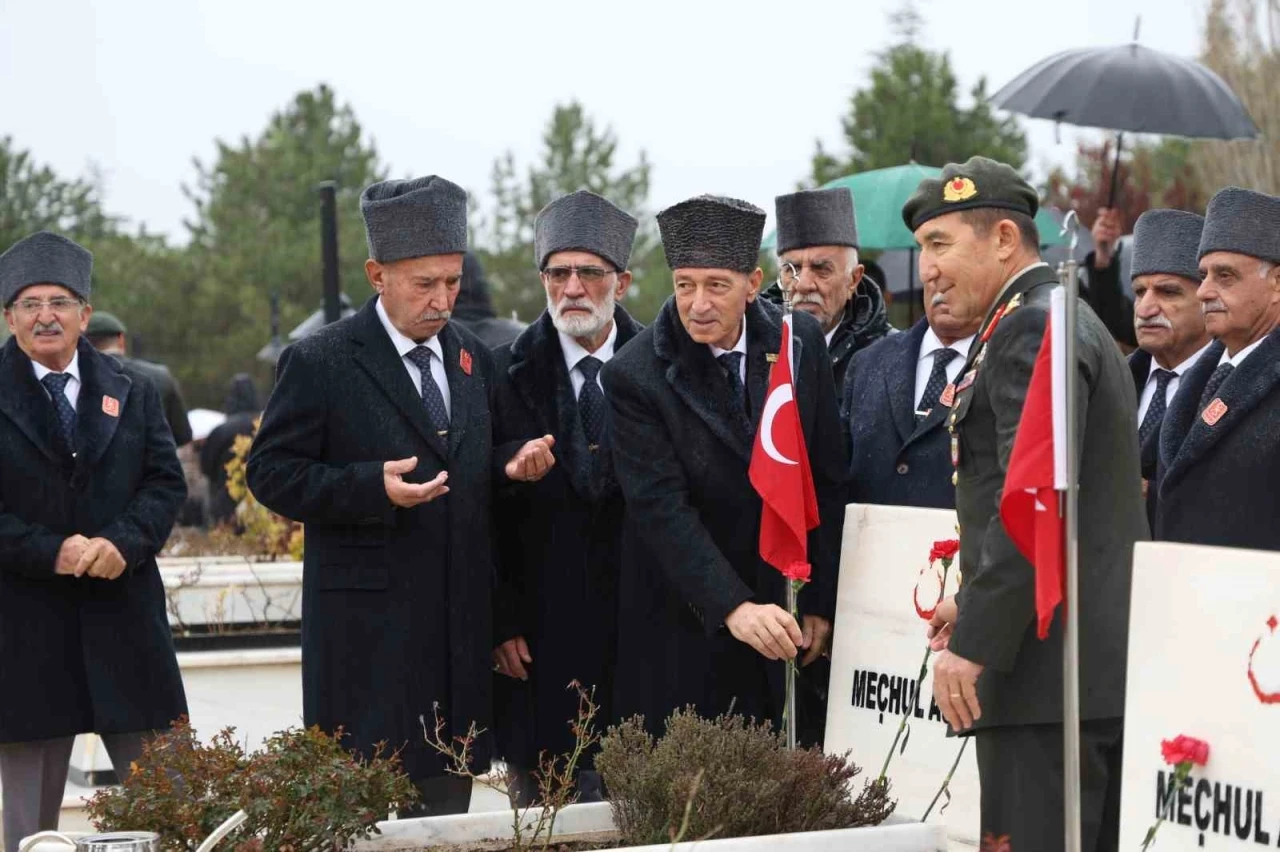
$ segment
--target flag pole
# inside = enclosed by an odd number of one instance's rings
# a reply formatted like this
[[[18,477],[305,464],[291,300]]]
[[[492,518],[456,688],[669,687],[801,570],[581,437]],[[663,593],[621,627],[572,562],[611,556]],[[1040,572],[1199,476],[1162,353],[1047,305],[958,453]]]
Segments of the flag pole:
[[[1065,519],[1065,575],[1063,634],[1063,707],[1065,852],[1081,852],[1079,659],[1078,638],[1078,456],[1077,387],[1078,383],[1077,348],[1078,310],[1079,293],[1075,255],[1077,244],[1077,213],[1072,209],[1063,220],[1062,235],[1069,237],[1067,258],[1059,265],[1059,279],[1064,289],[1065,315],[1065,350],[1066,488],[1060,507]]]
[[[796,698],[796,660],[786,661],[784,669],[785,675],[784,723],[787,749],[793,750],[797,747]],[[786,600],[787,611],[794,615],[797,611],[797,600],[796,583],[785,576]],[[779,285],[783,298],[784,324],[789,324],[793,313],[791,294],[788,288],[781,286],[781,272],[779,278]],[[794,347],[787,355],[792,374],[791,379],[794,388],[795,368],[793,357]]]

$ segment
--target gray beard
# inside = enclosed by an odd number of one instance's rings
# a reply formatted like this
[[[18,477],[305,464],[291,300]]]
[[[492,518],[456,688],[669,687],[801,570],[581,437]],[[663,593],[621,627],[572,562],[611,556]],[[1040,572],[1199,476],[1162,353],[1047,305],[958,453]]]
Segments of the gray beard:
[[[561,307],[552,302],[549,294],[547,298],[547,308],[555,328],[561,333],[577,338],[591,337],[603,330],[613,318],[615,307],[614,291],[609,290],[602,305],[592,303],[590,315],[565,317],[561,315]],[[562,305],[566,300],[561,300]]]

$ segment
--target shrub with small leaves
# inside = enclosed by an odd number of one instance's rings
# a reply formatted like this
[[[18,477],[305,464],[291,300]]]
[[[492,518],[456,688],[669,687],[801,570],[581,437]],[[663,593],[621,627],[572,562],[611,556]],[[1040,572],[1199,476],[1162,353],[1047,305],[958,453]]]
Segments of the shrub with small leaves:
[[[341,731],[332,737],[317,728],[284,730],[268,739],[262,750],[247,756],[234,739],[234,729],[224,729],[206,746],[201,744],[185,719],[145,746],[143,754],[121,786],[100,791],[88,803],[89,816],[99,831],[138,830],[157,832],[164,852],[191,852],[221,823],[240,809],[249,817],[222,845],[238,852],[295,852],[345,849],[352,840],[376,833],[376,823],[417,800],[417,790],[401,770],[396,755],[384,756],[381,748],[368,760],[361,760],[340,746]]]
[[[895,803],[888,799],[889,784],[866,784],[854,800],[849,783],[862,771],[844,756],[826,755],[817,749],[787,750],[784,740],[765,723],[757,724],[731,714],[705,720],[691,708],[677,711],[668,719],[664,736],[656,741],[645,730],[642,718],[636,717],[608,730],[595,763],[612,797],[615,820],[625,842],[631,845],[720,837],[742,837],[877,825],[892,813]]]

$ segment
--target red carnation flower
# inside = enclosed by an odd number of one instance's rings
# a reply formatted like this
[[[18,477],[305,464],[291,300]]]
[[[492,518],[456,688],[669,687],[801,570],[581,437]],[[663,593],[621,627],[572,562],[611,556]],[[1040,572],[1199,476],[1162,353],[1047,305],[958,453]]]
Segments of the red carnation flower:
[[[960,549],[960,543],[958,539],[948,539],[934,542],[929,557],[930,561],[934,561],[940,559],[953,559]]]
[[[1202,740],[1180,734],[1172,740],[1164,740],[1161,745],[1163,760],[1172,765],[1188,762],[1202,766],[1206,764],[1209,757],[1209,744]]]

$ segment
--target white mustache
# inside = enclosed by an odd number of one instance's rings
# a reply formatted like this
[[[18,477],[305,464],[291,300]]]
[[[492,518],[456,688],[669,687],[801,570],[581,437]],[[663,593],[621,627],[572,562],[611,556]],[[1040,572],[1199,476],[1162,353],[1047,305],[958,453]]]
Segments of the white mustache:
[[[944,295],[940,293],[932,297],[930,304],[935,307],[945,301]]]
[[[1216,299],[1202,304],[1202,313],[1217,312],[1227,312],[1227,307],[1220,299]]]
[[[451,311],[428,311],[419,316],[419,321],[432,321],[449,320],[451,317]]]
[[[1170,320],[1162,315],[1149,319],[1138,319],[1136,323],[1136,328],[1162,328],[1172,330],[1173,326]]]
[[[562,313],[567,310],[576,309],[591,311],[595,311],[595,305],[587,298],[565,298],[560,301],[556,308],[557,313]]]
[[[55,319],[53,322],[46,324],[37,322],[33,328],[33,333],[38,334],[44,332],[53,332],[62,333],[63,330],[60,322]]]
[[[821,306],[824,304],[820,294],[814,292],[805,294],[792,296],[791,301],[793,307],[803,304],[815,304]]]

